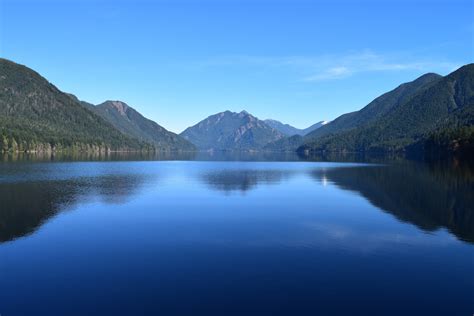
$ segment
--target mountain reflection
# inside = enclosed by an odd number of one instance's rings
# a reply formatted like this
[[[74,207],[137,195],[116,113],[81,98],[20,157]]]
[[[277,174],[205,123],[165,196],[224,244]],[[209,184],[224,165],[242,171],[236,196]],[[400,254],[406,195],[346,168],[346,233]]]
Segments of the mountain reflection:
[[[212,189],[228,192],[237,191],[245,192],[255,188],[260,184],[276,184],[289,177],[294,173],[290,171],[280,170],[264,170],[239,169],[235,170],[220,170],[206,173],[201,176],[201,180],[205,183]]]
[[[53,161],[57,162],[80,161],[157,161],[190,160],[194,160],[196,156],[196,152],[94,152],[90,153],[78,152],[69,153],[53,152],[36,152],[34,153],[16,153],[0,154],[0,163],[23,162],[44,162]]]
[[[474,171],[466,166],[449,167],[406,163],[387,166],[376,166],[345,168],[336,168],[323,171],[313,171],[312,175],[319,181],[324,178],[334,183],[342,189],[354,191],[359,193],[377,207],[393,215],[401,221],[411,223],[426,231],[433,231],[444,227],[463,241],[474,242]]]
[[[73,180],[6,183],[0,183],[0,199],[1,203],[0,214],[0,243],[16,239],[32,233],[51,218],[57,214],[84,200],[96,195],[106,203],[123,203],[135,192],[143,181],[143,177],[138,175],[117,176],[112,175],[98,177],[82,178]]]

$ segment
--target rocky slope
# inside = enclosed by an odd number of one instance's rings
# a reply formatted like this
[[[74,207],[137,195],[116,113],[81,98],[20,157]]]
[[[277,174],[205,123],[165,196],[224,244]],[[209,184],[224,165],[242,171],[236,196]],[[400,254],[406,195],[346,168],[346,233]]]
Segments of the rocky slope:
[[[284,138],[284,135],[264,122],[245,111],[238,113],[226,111],[208,117],[197,124],[188,128],[179,135],[183,136],[201,150],[259,150],[269,143]]]

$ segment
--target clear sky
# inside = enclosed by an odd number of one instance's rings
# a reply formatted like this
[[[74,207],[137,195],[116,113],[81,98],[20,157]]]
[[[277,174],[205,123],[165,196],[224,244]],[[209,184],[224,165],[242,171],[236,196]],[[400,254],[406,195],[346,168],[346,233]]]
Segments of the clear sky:
[[[379,95],[426,72],[435,72],[444,75],[464,64],[474,62],[474,0],[368,1],[230,0],[95,1],[89,0],[78,1],[0,0],[0,56],[33,68],[62,90],[74,94],[83,100],[97,104],[109,99],[123,101],[170,130],[178,132],[212,114],[225,110],[240,111],[244,109],[262,119],[273,118],[302,128],[321,120],[331,120],[343,113],[359,109]]]

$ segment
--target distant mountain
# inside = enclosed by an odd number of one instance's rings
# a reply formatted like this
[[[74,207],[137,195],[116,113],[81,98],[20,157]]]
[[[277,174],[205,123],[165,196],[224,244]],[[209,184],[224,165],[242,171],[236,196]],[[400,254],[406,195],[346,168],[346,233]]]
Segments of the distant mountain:
[[[76,99],[67,94],[62,92],[33,70],[5,59],[0,59],[0,150],[7,151],[47,151],[67,149],[86,151],[119,150],[140,150],[148,147],[147,145],[124,135],[109,123],[89,109],[80,104]]]
[[[188,128],[180,134],[192,143],[198,148],[202,150],[257,150],[262,149],[268,143],[284,138],[283,134],[257,118],[245,111],[238,113],[226,111],[208,117],[194,126]]]
[[[299,129],[288,124],[285,124],[279,121],[271,119],[267,119],[263,121],[286,136],[290,136],[299,135],[303,136],[321,127],[327,123],[326,121],[321,121],[314,124],[307,128],[303,129]]]
[[[474,64],[469,64],[444,77],[431,74],[426,75],[408,84],[403,85],[396,89],[378,98],[366,107],[360,111],[351,113],[337,119],[331,123],[307,135],[303,145],[299,147],[298,151],[391,151],[404,150],[416,144],[423,150],[423,146],[432,135],[450,131],[453,138],[444,141],[472,146],[474,131]],[[348,119],[358,123],[347,124]],[[457,137],[462,137],[461,143]],[[344,124],[339,123],[346,120]]]
[[[151,144],[158,150],[175,151],[185,150],[186,151],[195,150],[195,146],[180,136],[167,130],[151,120],[146,118],[134,109],[123,102],[119,101],[107,101],[94,107],[92,107],[93,111],[109,122],[117,129],[127,136],[132,137]],[[90,104],[84,103],[84,105],[90,108]]]
[[[324,126],[328,124],[330,122],[328,121],[320,121],[316,123],[302,130],[302,131],[299,135],[305,136],[306,135],[318,129],[319,128]]]

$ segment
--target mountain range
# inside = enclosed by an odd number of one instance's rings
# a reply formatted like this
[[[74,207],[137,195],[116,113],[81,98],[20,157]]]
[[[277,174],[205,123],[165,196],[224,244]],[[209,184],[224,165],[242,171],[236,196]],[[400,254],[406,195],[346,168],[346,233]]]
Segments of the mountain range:
[[[288,124],[283,123],[279,121],[271,119],[267,119],[263,121],[271,127],[277,130],[284,135],[288,137],[290,137],[296,135],[304,136],[321,127],[327,124],[329,122],[325,121],[321,121],[314,124],[304,129],[299,129]]]
[[[0,59],[0,151],[51,151],[66,150],[89,151],[188,151],[203,150],[266,151],[296,151],[301,153],[322,152],[401,152],[414,151],[436,153],[450,153],[455,152],[474,153],[474,64],[468,64],[443,77],[437,74],[429,73],[402,85],[376,98],[360,110],[342,115],[331,122],[321,121],[305,129],[300,129],[272,119],[261,120],[246,111],[236,112],[226,111],[212,115],[177,135],[144,116],[122,101],[109,101],[96,105],[80,100],[72,94],[62,92],[33,70],[5,59]]]
[[[168,131],[154,122],[145,118],[139,113],[121,101],[108,101],[97,106],[80,100],[72,94],[62,92],[36,72],[26,67],[4,59],[0,59],[0,148],[4,151],[55,151],[66,150],[89,151],[139,151],[143,150],[170,151],[196,150],[193,145],[174,133]]]

